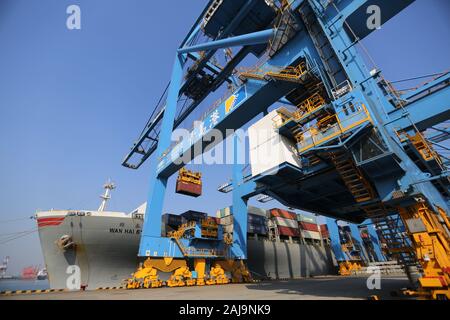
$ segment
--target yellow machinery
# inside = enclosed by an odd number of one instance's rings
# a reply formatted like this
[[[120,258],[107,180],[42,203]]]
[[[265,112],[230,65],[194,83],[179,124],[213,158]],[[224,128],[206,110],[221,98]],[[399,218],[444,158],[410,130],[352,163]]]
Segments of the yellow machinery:
[[[402,207],[397,208],[399,215],[402,220],[413,247],[401,248],[386,248],[390,253],[394,255],[410,252],[415,256],[423,271],[423,275],[418,280],[420,287],[416,290],[405,290],[404,294],[417,296],[427,299],[450,298],[450,225],[448,215],[443,209],[438,208],[436,213],[422,199],[417,199],[417,204],[406,208]],[[361,172],[347,156],[339,154],[332,158],[338,171],[357,202],[371,200],[374,196],[374,191]],[[417,149],[424,159],[428,161],[433,159],[438,162],[437,155],[419,133],[416,135],[407,137]],[[368,216],[381,218],[388,213],[382,202],[363,207]],[[341,274],[348,274],[352,268],[359,268],[353,264],[346,262],[340,265]],[[347,173],[359,178],[347,183],[346,177]]]
[[[362,269],[362,262],[360,261],[355,260],[353,261],[349,260],[347,261],[343,261],[339,262],[339,274],[343,276],[347,276],[352,275],[352,274],[354,271],[358,271]]]
[[[180,239],[187,234],[192,231],[196,224],[195,222],[189,222],[179,227],[179,229],[168,234],[177,244],[185,257],[180,259],[176,259],[171,257],[159,258],[147,258],[143,264],[138,269],[127,282],[127,289],[150,288],[158,288],[166,285],[170,287],[214,285],[226,284],[232,282],[251,282],[251,276],[245,264],[242,260],[237,261],[233,260],[211,259],[210,263],[211,267],[207,275],[207,257],[218,253],[207,251],[203,252],[197,250],[193,258],[188,248],[184,247]],[[202,236],[208,235],[217,237],[217,225],[212,219],[205,219],[201,221]],[[157,272],[172,273],[166,282],[161,281]],[[231,234],[224,238],[225,245],[232,244]],[[193,262],[194,270],[189,269],[189,261]],[[206,258],[199,258],[202,254]],[[231,275],[231,280],[227,275],[227,273]]]
[[[202,187],[201,172],[195,172],[188,170],[183,167],[179,171],[179,173],[176,184],[176,192],[182,194],[190,196],[197,197],[202,194]]]
[[[345,256],[349,258],[344,261],[339,261],[338,266],[339,264],[339,271],[338,271],[340,275],[345,276],[351,275],[353,272],[361,270],[364,265],[364,263],[359,255],[359,257],[353,257],[351,253],[351,252],[354,248],[353,240],[349,240],[348,242],[341,244],[341,249]]]
[[[417,291],[406,290],[405,293],[411,295],[416,295],[423,298],[440,299],[445,298],[450,300],[450,234],[449,236],[450,224],[449,219],[445,211],[439,208],[437,214],[430,209],[426,204],[420,200],[417,204],[408,208],[399,208],[399,213],[403,221],[410,236],[417,259],[423,269],[423,276],[418,279],[420,287]]]
[[[201,184],[201,173],[199,172],[194,172],[190,170],[188,170],[183,167],[183,168],[180,169],[179,172],[178,180],[181,180],[185,182],[196,184]]]

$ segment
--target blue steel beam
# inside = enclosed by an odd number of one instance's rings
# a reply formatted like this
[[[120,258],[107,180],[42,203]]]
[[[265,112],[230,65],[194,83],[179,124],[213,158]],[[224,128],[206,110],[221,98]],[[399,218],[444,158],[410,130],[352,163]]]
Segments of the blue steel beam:
[[[380,22],[379,27],[381,26],[407,7],[415,1],[413,0],[395,0],[391,1],[381,0],[355,0],[353,1],[339,1],[335,3],[331,2],[326,12],[334,11],[336,7],[340,8],[340,14],[342,14],[345,20],[347,31],[353,40],[359,39],[359,40],[363,39],[376,30],[377,30],[377,26],[372,26],[371,22],[374,22],[373,18],[379,13]],[[316,5],[319,8],[321,0],[312,0]]]
[[[345,261],[346,257],[342,250],[337,222],[337,220],[330,218],[326,218],[326,223],[329,231],[331,243],[331,248],[334,254],[337,261]]]
[[[181,160],[185,159],[190,160],[202,153],[206,146],[209,148],[220,142],[211,135],[211,129],[219,130],[225,139],[232,131],[226,129],[237,129],[262,112],[271,105],[296,87],[296,84],[292,82],[278,82],[272,81],[265,83],[258,81],[249,80],[243,86],[239,88],[226,100],[221,103],[217,108],[213,110],[203,122],[201,126],[197,127],[192,133],[192,139],[184,139],[173,148],[168,154],[161,158],[157,170],[159,175],[168,177],[174,173],[185,164]],[[206,133],[201,131],[206,129]]]
[[[209,0],[207,4],[204,8],[201,13],[196,20],[196,22],[194,23],[184,39],[183,40],[180,45],[180,47],[182,47],[192,39],[198,31],[200,29],[201,23],[205,14],[208,10],[211,5],[215,0]]]
[[[274,29],[267,29],[269,30],[260,31],[252,33],[239,36],[231,37],[224,39],[201,44],[195,45],[190,47],[186,47],[178,49],[178,53],[199,52],[197,51],[211,50],[223,48],[227,48],[237,46],[244,46],[262,44],[267,43],[274,34]]]
[[[362,224],[367,224],[367,227],[371,241],[373,245],[376,255],[377,261],[383,261],[385,260],[381,250],[381,244],[377,233],[374,225],[371,220],[367,220]]]
[[[407,93],[401,96],[400,98],[407,101],[412,99],[438,86],[445,85],[443,86],[450,84],[450,72],[448,72],[420,87],[413,91]]]
[[[194,101],[178,116],[174,122],[174,128],[177,128],[191,113],[204,99],[210,92],[218,88],[225,81],[227,81],[234,68],[251,52],[251,46],[246,46],[241,49],[225,67],[221,71],[216,77],[211,88],[206,92],[202,98]],[[163,107],[151,122],[146,127],[145,131],[139,138],[121,164],[125,165],[132,156],[136,153],[139,148],[149,135],[160,122],[164,115],[164,109]],[[129,168],[135,169],[139,168],[157,149],[157,143],[154,143],[146,152],[140,160],[135,166]],[[179,93],[181,93],[183,88],[181,88]]]
[[[153,184],[148,196],[147,206],[144,221],[140,244],[139,253],[140,256],[148,256],[148,237],[154,237],[159,238],[161,234],[161,213],[163,209],[164,196],[167,184],[167,178],[157,177],[156,170],[152,170],[151,180]],[[160,132],[157,150],[159,155],[171,144],[171,134],[173,127],[176,112],[179,90],[182,79],[182,73],[184,61],[181,55],[177,54],[175,58],[165,109]]]
[[[247,2],[233,19],[231,23],[223,30],[215,40],[219,40],[229,36],[229,34],[233,33],[234,29],[238,26],[254,6],[258,0],[248,0]],[[207,61],[209,61],[212,57],[215,54],[216,50],[209,50],[198,66],[198,70],[201,70]]]
[[[392,120],[384,125],[391,129],[408,131],[413,129],[413,123],[420,132],[435,125],[450,119],[450,87],[448,86],[441,89],[419,99],[401,109],[397,109],[389,114],[389,115]]]
[[[355,224],[351,223],[349,224],[352,236],[352,241],[354,244],[354,248],[355,250],[358,246],[360,250],[360,256],[363,261],[369,261],[368,255],[364,246],[363,241],[361,237],[360,230],[359,230],[357,225]]]
[[[232,194],[233,222],[233,244],[231,249],[233,256],[243,259],[247,259],[247,226],[248,220],[247,216],[248,212],[247,207],[247,198],[244,199],[240,186],[244,182],[243,171],[245,165],[239,163],[241,147],[240,147],[245,141],[240,141],[239,136],[235,134],[233,137],[234,145],[234,157],[232,186],[234,190]]]

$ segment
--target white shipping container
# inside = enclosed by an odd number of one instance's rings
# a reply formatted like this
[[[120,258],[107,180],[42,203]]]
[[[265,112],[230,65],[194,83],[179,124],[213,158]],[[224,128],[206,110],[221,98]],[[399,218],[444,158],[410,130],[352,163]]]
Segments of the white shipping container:
[[[314,217],[306,216],[302,214],[297,214],[297,220],[299,221],[311,223],[317,224],[317,219]]]
[[[227,207],[216,211],[216,217],[218,218],[222,218],[233,214],[232,213],[231,207]]]
[[[311,239],[320,240],[321,238],[319,232],[308,231],[306,230],[302,230],[302,234],[303,238],[307,239]]]
[[[301,162],[298,156],[296,156],[296,148],[293,142],[287,138],[278,134],[274,125],[279,117],[278,113],[274,110],[253,125],[248,129],[249,139],[250,159],[252,175],[255,176],[271,169],[275,169],[282,164],[287,162],[297,167],[301,167]]]
[[[298,224],[297,220],[288,219],[280,217],[274,217],[273,219],[275,220],[275,224],[281,226],[291,228],[298,229]]]
[[[267,216],[267,210],[252,206],[248,206],[248,213],[261,216]]]

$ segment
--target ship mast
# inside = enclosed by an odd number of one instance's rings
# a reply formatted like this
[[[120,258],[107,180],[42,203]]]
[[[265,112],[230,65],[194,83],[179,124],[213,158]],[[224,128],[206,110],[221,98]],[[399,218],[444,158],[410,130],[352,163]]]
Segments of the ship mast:
[[[111,190],[115,189],[115,184],[109,180],[108,181],[108,182],[103,185],[105,186],[103,186],[105,190],[104,194],[99,197],[103,200],[102,201],[99,207],[98,211],[101,212],[105,210],[107,201],[111,198],[110,193]]]

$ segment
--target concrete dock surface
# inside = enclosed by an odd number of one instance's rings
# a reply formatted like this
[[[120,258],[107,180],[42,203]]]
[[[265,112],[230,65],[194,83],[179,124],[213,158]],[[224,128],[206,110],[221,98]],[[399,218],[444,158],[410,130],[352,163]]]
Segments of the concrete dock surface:
[[[279,280],[250,283],[222,285],[184,287],[128,290],[124,289],[64,292],[33,294],[17,294],[0,296],[0,300],[6,299],[33,300],[217,300],[316,300],[365,300],[372,295],[377,295],[382,299],[399,299],[399,297],[392,297],[390,292],[409,286],[409,282],[406,277],[398,276],[382,276],[381,281],[381,289],[370,290],[367,286],[367,277],[357,276],[349,277],[327,276],[294,280]]]

